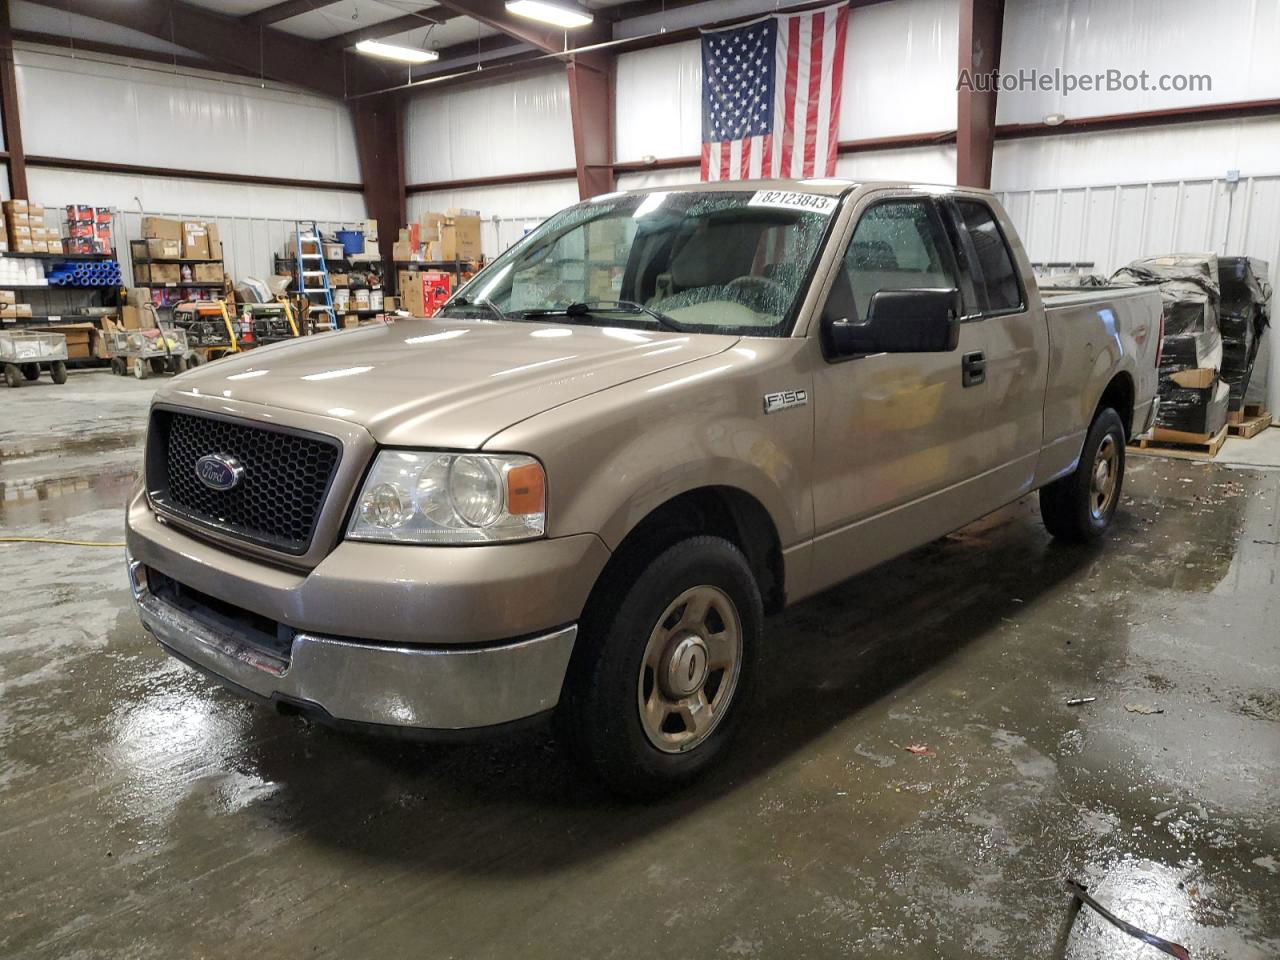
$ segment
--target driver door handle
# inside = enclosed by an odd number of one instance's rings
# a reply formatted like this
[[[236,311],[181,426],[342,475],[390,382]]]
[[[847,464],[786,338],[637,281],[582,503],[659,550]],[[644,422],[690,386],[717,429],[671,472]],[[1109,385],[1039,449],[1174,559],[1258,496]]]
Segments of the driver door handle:
[[[962,383],[965,388],[985,383],[985,375],[986,363],[984,355],[980,350],[962,355]]]

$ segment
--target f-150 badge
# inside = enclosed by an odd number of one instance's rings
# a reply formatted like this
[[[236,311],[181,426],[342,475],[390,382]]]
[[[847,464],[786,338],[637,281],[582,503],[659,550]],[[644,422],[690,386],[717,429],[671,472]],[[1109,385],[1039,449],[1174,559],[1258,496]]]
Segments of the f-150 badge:
[[[764,413],[769,414],[796,407],[808,405],[807,390],[785,390],[764,395]]]

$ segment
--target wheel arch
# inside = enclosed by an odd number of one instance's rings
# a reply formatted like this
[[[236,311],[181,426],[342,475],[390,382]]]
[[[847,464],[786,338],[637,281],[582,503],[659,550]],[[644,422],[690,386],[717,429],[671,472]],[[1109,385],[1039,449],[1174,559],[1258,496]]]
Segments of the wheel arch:
[[[687,490],[668,499],[654,508],[630,528],[618,545],[592,590],[586,605],[587,614],[608,595],[661,552],[681,540],[698,535],[718,536],[732,543],[743,553],[760,589],[766,614],[781,609],[785,602],[785,569],[779,532],[769,511],[757,497],[740,487],[724,485],[707,485]]]
[[[1116,410],[1124,425],[1126,441],[1132,438],[1135,407],[1136,389],[1133,377],[1128,371],[1123,370],[1114,374],[1104,389],[1094,409],[1090,423],[1104,407],[1110,407]]]

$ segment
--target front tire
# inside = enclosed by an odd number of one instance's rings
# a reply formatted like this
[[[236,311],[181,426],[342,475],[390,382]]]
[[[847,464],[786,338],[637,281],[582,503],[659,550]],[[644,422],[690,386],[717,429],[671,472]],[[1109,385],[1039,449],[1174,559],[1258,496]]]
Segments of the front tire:
[[[20,387],[25,381],[23,373],[17,365],[11,364],[4,364],[4,378],[8,387],[13,388]]]
[[[1123,422],[1115,410],[1107,407],[1097,413],[1086,438],[1080,460],[1075,471],[1041,489],[1040,498],[1042,517],[1046,527],[1055,538],[1074,543],[1086,543],[1098,540],[1111,524],[1122,490],[1125,462],[1125,430]]]
[[[66,363],[60,360],[52,362],[50,368],[51,378],[55,384],[60,385],[65,384],[68,378]]]
[[[693,780],[721,758],[749,707],[761,646],[763,607],[759,588],[742,552],[727,539],[700,535],[672,545],[632,576],[612,578],[585,617],[557,718],[558,727],[577,757],[616,791],[634,797],[653,797]]]
[[[36,381],[40,373],[40,368],[38,363],[24,363],[21,368],[24,378],[28,381]]]

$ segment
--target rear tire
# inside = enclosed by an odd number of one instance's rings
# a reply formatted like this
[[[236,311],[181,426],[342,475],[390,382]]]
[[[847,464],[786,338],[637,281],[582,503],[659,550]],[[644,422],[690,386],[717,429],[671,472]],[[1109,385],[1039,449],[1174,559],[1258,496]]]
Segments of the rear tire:
[[[731,542],[717,537],[698,536],[678,542],[626,576],[614,576],[585,616],[557,714],[557,728],[579,760],[618,793],[634,797],[654,797],[689,782],[721,759],[751,701],[761,644],[763,614],[760,590],[743,554]]]
[[[110,367],[113,374],[120,376],[125,376],[128,372],[128,367],[124,358],[120,357],[113,357],[110,361]]]
[[[53,361],[50,368],[51,378],[55,384],[61,385],[66,383],[67,379],[67,369],[64,361]]]
[[[21,366],[22,374],[27,381],[35,381],[39,378],[40,368],[38,363],[26,363]]]
[[[146,359],[142,357],[134,357],[131,364],[132,372],[136,379],[141,380],[147,379],[150,375],[150,367]]]
[[[1125,463],[1125,430],[1123,422],[1115,410],[1108,407],[1097,412],[1086,438],[1080,460],[1075,471],[1041,489],[1040,498],[1042,517],[1046,527],[1055,538],[1071,543],[1086,543],[1098,540],[1111,524],[1122,492]]]
[[[22,372],[18,366],[13,364],[4,364],[4,378],[8,387],[13,388],[20,387],[24,382],[24,377]]]

